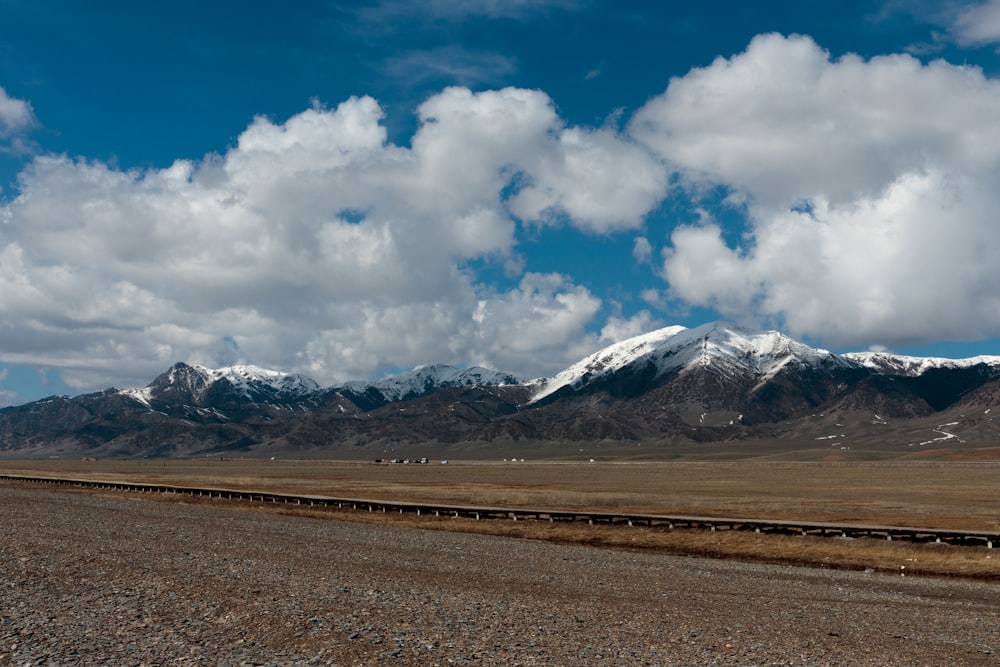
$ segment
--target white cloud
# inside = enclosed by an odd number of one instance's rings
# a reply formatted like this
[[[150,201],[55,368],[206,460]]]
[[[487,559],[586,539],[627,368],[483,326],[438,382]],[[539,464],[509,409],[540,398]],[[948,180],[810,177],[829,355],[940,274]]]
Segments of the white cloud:
[[[961,11],[955,20],[952,30],[957,42],[962,45],[975,45],[990,44],[1000,42],[1000,0],[987,0],[989,1],[967,7]]]
[[[1000,143],[1000,127],[985,121],[995,114],[1000,85],[976,68],[953,66],[939,60],[925,66],[905,53],[864,60],[849,54],[835,61],[809,37],[769,35],[755,37],[744,52],[673,80],[664,94],[652,100],[632,118],[630,132],[683,172],[690,181],[722,182],[751,194],[761,206],[791,206],[804,199],[820,196],[839,202],[879,192],[904,171],[929,167],[941,161],[972,167],[991,167]]]
[[[662,327],[662,323],[655,320],[648,311],[643,310],[630,318],[614,317],[610,318],[602,328],[598,339],[601,346],[607,346],[651,331]],[[581,358],[587,355],[580,355]]]
[[[710,306],[728,314],[736,313],[748,307],[759,290],[738,251],[731,250],[722,238],[721,229],[715,224],[701,226],[681,226],[673,234],[671,239],[673,246],[664,250],[663,276],[668,282],[672,293],[688,302]]]
[[[561,132],[557,149],[543,155],[533,172],[534,179],[509,202],[510,209],[522,219],[543,221],[549,223],[558,222],[562,216],[569,216],[576,226],[600,233],[635,227],[645,214],[659,203],[666,191],[668,174],[664,166],[642,148],[621,138],[610,129],[590,130],[570,128]]]
[[[359,377],[380,366],[410,367],[428,359],[462,359],[468,363],[515,371],[526,377],[559,371],[595,346],[594,336],[586,334],[586,328],[598,313],[602,302],[585,289],[562,275],[526,273],[516,288],[503,293],[476,296],[471,288],[450,303],[406,304],[391,308],[362,307],[357,327],[320,332],[306,343],[301,354],[302,366],[315,376],[329,377],[331,359],[340,365],[339,372],[347,377]]]
[[[477,327],[477,357],[503,367],[524,366],[523,359],[530,360],[527,366],[548,372],[563,368],[576,358],[575,347],[585,343],[585,328],[595,317],[602,303],[584,287],[574,285],[567,277],[555,274],[539,274],[527,273],[516,289],[479,301],[473,319]]]
[[[647,264],[652,260],[653,249],[652,245],[646,237],[641,236],[635,238],[633,244],[633,250],[632,254],[634,259],[641,264]]]
[[[25,155],[32,153],[32,146],[26,136],[28,132],[38,124],[30,102],[11,97],[1,85],[0,87],[0,154]]]
[[[476,93],[450,87],[418,108],[419,126],[408,149],[387,143],[380,105],[369,97],[351,98],[332,110],[317,105],[281,123],[257,117],[226,154],[175,163],[168,168],[122,171],[99,162],[56,156],[37,156],[19,176],[19,194],[0,206],[0,315],[6,325],[0,360],[55,368],[70,385],[82,389],[140,384],[178,359],[214,366],[241,361],[306,372],[322,382],[369,376],[384,369],[433,362],[484,363],[522,374],[554,372],[573,357],[574,346],[591,342],[583,332],[600,308],[600,300],[565,277],[527,274],[514,290],[494,294],[467,266],[473,260],[520,273],[525,262],[516,249],[514,212],[528,224],[546,224],[554,219],[592,231],[638,226],[656,200],[655,185],[664,177],[652,161],[624,139],[608,131],[565,127],[544,92],[512,89]],[[615,191],[600,191],[602,174],[624,173],[637,182]],[[581,183],[600,194],[575,192]]]
[[[997,196],[981,183],[959,182],[942,173],[906,174],[878,196],[835,207],[820,200],[811,212],[786,211],[756,225],[754,247],[743,251],[726,247],[716,226],[678,229],[673,238],[674,248],[663,267],[672,289],[685,299],[736,314],[750,306],[763,315],[781,314],[790,332],[813,334],[837,343],[868,344],[873,342],[906,343],[945,339],[975,339],[1000,332],[1000,272],[996,268],[1000,245],[992,231]]]
[[[662,310],[666,310],[669,304],[668,303],[667,296],[659,290],[655,289],[646,289],[641,291],[639,296],[644,302],[657,309]]]
[[[630,132],[676,168],[691,192],[721,184],[734,191],[728,200],[748,217],[749,227],[740,234],[726,234],[713,219],[675,229],[662,266],[672,297],[720,310],[728,316],[783,320],[792,333],[807,334],[838,344],[910,343],[944,339],[967,339],[1000,334],[1000,244],[996,239],[996,211],[1000,209],[1000,128],[995,121],[1000,105],[1000,84],[977,69],[936,62],[925,65],[905,54],[863,60],[851,54],[834,60],[809,38],[766,35],[755,38],[744,52],[673,80],[665,93],[642,108],[632,120]]]
[[[649,331],[662,325],[644,310],[629,318],[610,316],[597,334],[586,333],[586,327],[593,321],[602,303],[585,288],[573,285],[568,277],[555,274],[528,274],[522,279],[518,288],[496,298],[482,301],[473,319],[479,328],[479,359],[494,362],[501,359],[500,367],[509,367],[525,358],[531,359],[531,367],[551,374],[606,346]]]
[[[36,124],[35,116],[31,105],[26,101],[10,97],[4,88],[0,85],[0,138],[11,136],[30,128]]]
[[[429,50],[406,52],[390,58],[383,64],[383,70],[402,86],[414,86],[434,81],[442,81],[468,86],[479,84],[490,84],[503,80],[517,69],[514,59],[503,54],[479,51],[471,51],[458,45],[452,44]]]

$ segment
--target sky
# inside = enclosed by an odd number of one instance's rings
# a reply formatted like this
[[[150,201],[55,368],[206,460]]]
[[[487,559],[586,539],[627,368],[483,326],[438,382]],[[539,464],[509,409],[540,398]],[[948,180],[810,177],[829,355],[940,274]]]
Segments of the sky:
[[[668,325],[693,326],[720,319],[784,333],[833,351],[874,350],[961,358],[1000,351],[1000,1],[912,0],[649,2],[622,0],[228,1],[0,0],[0,407],[53,395],[142,386],[178,360],[216,368],[241,363],[308,375],[323,385],[384,376],[425,364],[483,365],[529,378],[551,375],[603,346]]]

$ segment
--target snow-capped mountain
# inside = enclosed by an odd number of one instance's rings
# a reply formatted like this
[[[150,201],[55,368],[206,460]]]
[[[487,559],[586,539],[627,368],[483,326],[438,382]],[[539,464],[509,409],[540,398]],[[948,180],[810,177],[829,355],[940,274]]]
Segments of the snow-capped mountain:
[[[332,404],[342,413],[352,414],[360,410],[370,410],[388,403],[410,399],[449,387],[519,384],[519,379],[509,374],[478,367],[462,369],[444,365],[422,366],[412,371],[374,382],[349,382],[335,387],[323,388],[313,380],[303,375],[272,370],[250,365],[240,365],[214,369],[178,362],[143,388],[123,390],[119,393],[145,406],[148,410],[174,416],[183,415],[187,418],[202,422],[220,419],[238,421],[265,414],[267,419],[275,418],[275,411],[307,412]]]
[[[246,365],[212,369],[179,362],[141,389],[110,390],[74,397],[55,397],[0,410],[0,456],[60,456],[84,451],[103,456],[304,453],[321,457],[326,449],[370,447],[379,453],[404,446],[507,446],[511,443],[565,443],[626,442],[692,446],[704,443],[734,443],[763,438],[827,447],[830,436],[842,448],[854,437],[875,447],[939,441],[946,432],[950,445],[1000,441],[1000,421],[993,423],[993,412],[1000,414],[1000,358],[924,359],[879,353],[836,354],[811,347],[775,331],[758,331],[717,321],[696,328],[668,327],[605,347],[552,377],[523,383],[510,374],[486,369],[432,365],[373,382],[354,381],[326,389],[304,376]]]
[[[321,390],[320,385],[310,378],[301,374],[284,372],[266,369],[251,365],[239,365],[222,368],[212,371],[208,371],[213,382],[224,379],[238,391],[251,398],[258,392],[263,389],[276,392],[278,396],[287,397],[300,397],[313,394]]]
[[[1000,356],[980,356],[962,359],[925,358],[870,352],[844,354],[844,356],[885,377],[903,380],[934,410],[945,409],[960,398],[968,395],[989,383],[1000,381]]]
[[[962,359],[954,359],[930,357],[914,357],[881,352],[855,352],[843,354],[844,357],[862,365],[887,375],[917,377],[933,369],[967,369],[979,365],[983,365],[1000,371],[1000,356],[993,356],[985,355]]]
[[[521,382],[518,378],[510,374],[481,367],[463,369],[447,365],[438,364],[418,367],[412,371],[403,373],[377,381],[352,381],[331,388],[349,398],[361,407],[369,409],[393,402],[412,399],[437,390],[450,387],[506,385],[513,385]]]
[[[286,403],[314,395],[322,391],[320,386],[312,379],[302,375],[265,369],[251,365],[238,365],[215,369],[210,369],[202,366],[177,363],[144,388],[123,390],[123,394],[150,407],[154,401],[182,401],[201,406],[208,401],[217,400],[222,397],[241,399],[249,403]]]
[[[682,326],[672,326],[634,337],[608,346],[574,364],[552,377],[534,380],[530,383],[533,387],[532,402],[536,402],[554,393],[564,387],[579,388],[591,381],[608,376],[641,358],[654,353],[668,340],[680,333],[689,330]]]
[[[761,332],[723,322],[714,322],[693,329],[677,326],[665,328],[611,345],[571,366],[550,379],[536,381],[536,389],[531,401],[537,402],[563,389],[578,390],[632,368],[641,367],[649,382],[654,383],[666,375],[689,369],[701,369],[725,378],[741,378],[764,382],[786,366],[792,364],[818,368],[831,367],[851,368],[857,364],[823,349],[816,349],[795,341],[776,331]]]

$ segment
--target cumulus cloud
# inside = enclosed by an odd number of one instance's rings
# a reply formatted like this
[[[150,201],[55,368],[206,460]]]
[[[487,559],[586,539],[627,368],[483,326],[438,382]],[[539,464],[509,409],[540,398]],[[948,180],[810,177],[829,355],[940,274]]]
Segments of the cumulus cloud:
[[[564,367],[570,359],[575,360],[577,346],[586,346],[585,329],[597,313],[602,302],[583,287],[574,285],[567,277],[556,274],[539,274],[527,273],[516,289],[478,302],[472,318],[477,327],[477,356],[481,359],[501,359],[500,367],[513,367],[521,359],[529,359],[531,366],[551,371],[554,366]],[[559,364],[547,363],[546,358],[559,358]]]
[[[633,249],[632,254],[634,259],[641,264],[647,264],[652,260],[653,250],[652,244],[650,242],[646,237],[641,236],[635,238],[633,244]]]
[[[516,289],[492,299],[481,300],[473,319],[477,325],[478,359],[506,359],[508,367],[527,357],[534,368],[544,368],[551,374],[603,347],[646,332],[661,325],[645,309],[629,318],[610,316],[596,334],[586,331],[603,304],[585,288],[573,285],[569,277],[556,274],[529,274],[525,275]],[[551,363],[550,359],[558,359],[558,363]]]
[[[662,323],[652,317],[648,311],[643,310],[629,318],[611,317],[602,328],[598,338],[601,345],[606,346],[643,334],[662,327]]]
[[[4,88],[0,85],[0,138],[10,136],[16,133],[21,132],[35,125],[36,121],[31,105],[26,101],[10,97]]]
[[[999,85],[976,68],[953,66],[939,60],[925,66],[908,54],[882,56],[866,61],[850,53],[835,61],[809,37],[770,35],[756,36],[744,52],[673,80],[665,93],[651,101],[632,118],[630,132],[695,181],[721,182],[749,193],[762,206],[789,206],[818,195],[839,202],[880,192],[902,172],[932,166],[938,161],[985,167],[991,166],[1000,137],[1000,127],[985,120],[995,114]]]
[[[387,142],[380,105],[370,97],[352,98],[329,110],[317,104],[282,123],[256,118],[226,153],[155,169],[121,170],[100,162],[52,155],[36,157],[19,176],[18,194],[0,206],[0,314],[6,326],[0,360],[58,368],[64,381],[82,389],[142,383],[174,361],[187,360],[212,366],[240,361],[305,372],[324,382],[369,376],[384,370],[437,361],[482,363],[523,374],[554,372],[570,361],[601,301],[566,277],[526,273],[517,288],[498,293],[479,282],[468,263],[483,262],[519,272],[524,268],[515,240],[518,221],[539,226],[556,220],[595,232],[638,226],[657,199],[665,170],[648,156],[636,167],[636,146],[608,131],[565,127],[545,93],[511,88],[478,93],[449,87],[418,108],[419,126],[407,149]],[[595,197],[575,192],[581,183],[600,189],[604,178],[623,173],[638,181]]]
[[[987,2],[971,5],[960,12],[952,27],[952,32],[957,42],[962,45],[969,46],[1000,43],[1000,0],[988,0]]]
[[[676,169],[683,183],[693,191],[722,184],[734,193],[728,200],[749,222],[742,234],[727,234],[713,219],[675,229],[661,268],[673,298],[715,308],[733,317],[752,312],[762,319],[779,319],[792,333],[812,335],[835,344],[910,343],[944,339],[967,339],[1000,334],[1000,246],[996,239],[996,213],[1000,208],[1000,129],[994,120],[1000,107],[1000,85],[979,70],[938,61],[925,65],[905,54],[864,59],[848,54],[835,60],[808,37],[757,36],[744,52],[672,80],[665,93],[651,101],[633,117],[629,131]]]
[[[30,145],[25,138],[25,134],[38,124],[30,102],[11,97],[1,85],[0,88],[0,153],[15,154],[15,155],[26,154],[30,152]]]
[[[576,226],[598,233],[636,227],[636,222],[663,198],[667,184],[667,170],[641,147],[621,139],[615,131],[607,129],[593,130],[570,128],[559,135],[559,150],[542,155],[525,188],[509,201],[510,210],[522,219],[553,223],[567,216]]]
[[[660,290],[656,289],[645,289],[640,292],[640,298],[646,303],[659,310],[667,310],[669,305],[667,296]]]

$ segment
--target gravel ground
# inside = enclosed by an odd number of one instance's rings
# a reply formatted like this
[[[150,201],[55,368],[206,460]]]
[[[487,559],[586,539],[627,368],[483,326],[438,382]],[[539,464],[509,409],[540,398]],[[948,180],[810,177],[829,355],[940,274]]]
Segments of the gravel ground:
[[[600,665],[1000,665],[1000,586],[981,583],[761,565],[557,545],[533,541],[398,528],[188,505],[96,496],[0,483],[0,665]]]

